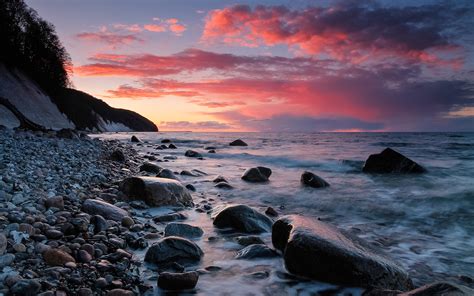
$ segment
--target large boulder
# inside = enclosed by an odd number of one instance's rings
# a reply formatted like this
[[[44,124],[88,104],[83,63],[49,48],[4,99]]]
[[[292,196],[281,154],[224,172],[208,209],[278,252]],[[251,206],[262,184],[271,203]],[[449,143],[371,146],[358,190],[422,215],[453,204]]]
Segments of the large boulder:
[[[241,178],[246,181],[251,182],[267,182],[272,173],[271,169],[264,167],[253,167],[255,168],[250,168],[245,171]]]
[[[150,206],[192,206],[193,204],[192,197],[186,188],[179,182],[175,180],[155,177],[131,177],[122,181],[119,188],[129,200],[142,200]]]
[[[306,171],[302,174],[301,178],[301,182],[303,185],[315,188],[320,188],[329,187],[330,185],[325,180],[311,172]]]
[[[320,221],[296,216],[286,216],[275,222],[272,229],[272,241],[275,248],[282,251],[286,268],[291,273],[324,282],[342,285],[369,288],[391,289],[405,291],[412,288],[412,283],[406,271],[379,251],[361,239],[335,227]]]
[[[163,272],[159,275],[157,283],[158,287],[165,290],[182,290],[193,289],[196,285],[198,281],[199,277],[198,272],[194,271],[189,271],[191,272],[177,273]]]
[[[150,263],[167,265],[176,262],[180,264],[191,263],[199,262],[203,255],[203,251],[194,243],[188,240],[183,238],[170,236],[171,237],[166,237],[153,244],[151,247],[149,247],[145,255],[145,261]]]
[[[121,222],[124,217],[128,216],[128,212],[125,210],[101,200],[89,199],[83,202],[82,210],[91,215],[99,215],[105,218],[105,219],[117,221]]]
[[[228,144],[231,146],[248,146],[248,144],[243,141],[244,140],[239,139],[235,140]]]
[[[390,148],[385,148],[381,153],[377,154],[373,154],[369,156],[364,165],[362,171],[368,173],[422,173],[427,170],[412,160],[408,158],[394,150]]]
[[[213,222],[214,225],[219,228],[232,228],[237,231],[247,233],[258,233],[270,231],[273,222],[268,217],[252,208],[245,205],[231,205],[227,206],[221,207],[215,209],[212,214]]]

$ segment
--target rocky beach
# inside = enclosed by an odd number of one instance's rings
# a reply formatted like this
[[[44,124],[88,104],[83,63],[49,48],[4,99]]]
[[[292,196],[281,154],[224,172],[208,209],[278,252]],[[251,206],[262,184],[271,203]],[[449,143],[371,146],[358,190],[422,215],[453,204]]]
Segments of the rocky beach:
[[[258,202],[240,204],[228,196],[242,186],[247,188],[269,186],[272,176],[271,168],[257,166],[240,172],[243,186],[226,174],[229,168],[218,166],[213,169],[222,173],[208,172],[197,164],[208,161],[207,157],[221,152],[215,147],[195,148],[163,137],[154,142],[125,135],[112,140],[68,130],[57,132],[31,132],[2,129],[0,133],[0,200],[0,244],[1,292],[5,295],[156,295],[170,291],[203,295],[342,295],[461,295],[472,295],[472,279],[469,274],[418,275],[387,253],[386,248],[355,229],[341,229],[329,219],[302,214],[296,215],[279,203],[266,206]],[[424,168],[392,150],[385,150],[368,160],[362,170],[420,174],[426,172]],[[311,172],[302,172],[300,185],[308,190],[325,190],[334,184]],[[172,163],[187,164],[187,169],[176,171]],[[444,283],[430,284],[430,276],[435,281],[444,279]],[[235,150],[247,143],[229,145]],[[417,285],[423,287],[410,293]]]

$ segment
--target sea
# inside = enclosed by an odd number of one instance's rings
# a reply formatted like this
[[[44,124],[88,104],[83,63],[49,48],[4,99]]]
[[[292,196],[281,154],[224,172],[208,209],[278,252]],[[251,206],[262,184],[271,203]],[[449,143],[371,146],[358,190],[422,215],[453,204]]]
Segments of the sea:
[[[196,169],[206,174],[196,177],[179,175],[182,183],[195,185],[194,199],[197,204],[211,200],[216,204],[245,204],[263,211],[268,207],[276,209],[280,215],[294,214],[321,219],[353,233],[379,248],[406,269],[417,286],[440,280],[474,277],[474,133],[241,133],[159,132],[155,133],[103,133],[93,137],[130,142],[131,135],[136,135],[143,143],[135,146],[139,154],[156,156],[161,166],[176,172]],[[296,278],[286,272],[281,258],[253,260],[234,260],[235,253],[242,247],[235,242],[233,234],[222,232],[214,228],[209,214],[188,210],[189,218],[186,222],[204,228],[204,237],[195,241],[205,252],[204,258],[193,270],[212,266],[200,278],[193,295],[360,295],[363,290]],[[426,174],[369,174],[361,172],[364,162],[370,154],[378,153],[388,146],[427,168]],[[272,171],[270,182],[262,184],[248,183],[240,179],[246,169],[255,166],[269,167]],[[300,178],[303,171],[311,171],[329,182],[331,187],[320,189],[307,188],[301,185]],[[215,188],[212,180],[219,175],[224,176],[235,189],[229,190]],[[179,149],[156,150],[163,139],[170,139]],[[203,154],[203,160],[183,156],[188,148]],[[156,272],[145,266],[143,272],[150,282],[156,281]],[[233,147],[228,144],[237,138],[249,143],[247,147]],[[161,213],[167,209],[148,209],[147,215]],[[262,238],[271,247],[271,234],[263,234]],[[215,147],[216,154],[209,153],[204,148],[210,146]],[[164,161],[165,156],[176,156],[174,160]]]

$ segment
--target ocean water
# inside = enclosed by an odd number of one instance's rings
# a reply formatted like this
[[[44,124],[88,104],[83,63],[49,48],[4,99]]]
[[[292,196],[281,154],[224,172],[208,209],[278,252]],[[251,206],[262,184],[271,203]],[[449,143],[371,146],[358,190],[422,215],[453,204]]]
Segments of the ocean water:
[[[417,285],[462,275],[474,276],[474,133],[184,133],[161,133],[133,133],[146,143],[136,148],[142,154],[159,153],[158,160],[168,155],[177,156],[176,160],[160,163],[164,167],[176,171],[198,169],[208,174],[200,177],[179,176],[183,183],[191,183],[198,189],[193,195],[196,203],[214,200],[215,204],[242,203],[262,209],[271,206],[281,214],[297,214],[320,218],[354,233],[379,247],[408,271]],[[204,259],[195,269],[213,265],[222,269],[201,276],[194,294],[211,295],[313,295],[319,293],[323,295],[358,295],[361,290],[310,281],[295,280],[286,273],[281,259],[249,260],[234,260],[233,256],[241,247],[233,241],[232,234],[221,233],[212,227],[210,216],[190,210],[188,223],[203,227],[205,236],[196,241],[205,251]],[[391,147],[427,168],[428,173],[417,175],[374,175],[361,173],[361,169],[366,158],[371,154],[381,152],[386,147]],[[265,165],[274,171],[268,184],[250,184],[239,179],[246,168]],[[305,188],[300,185],[300,176],[306,169],[322,177],[332,185],[328,188],[320,189]],[[235,189],[225,190],[214,188],[211,180],[218,175],[224,176]],[[96,135],[101,138],[129,141],[131,133],[112,133]],[[158,150],[154,149],[164,138],[169,139],[180,149]],[[184,153],[188,148],[203,153],[204,160],[185,157]],[[248,143],[249,147],[230,147],[227,143],[239,138]],[[216,147],[217,154],[209,154],[204,149],[207,145]],[[150,209],[148,214],[154,214],[167,209]],[[145,268],[145,275],[153,279],[153,272]],[[270,234],[262,237],[271,246]],[[208,237],[219,237],[215,241]]]

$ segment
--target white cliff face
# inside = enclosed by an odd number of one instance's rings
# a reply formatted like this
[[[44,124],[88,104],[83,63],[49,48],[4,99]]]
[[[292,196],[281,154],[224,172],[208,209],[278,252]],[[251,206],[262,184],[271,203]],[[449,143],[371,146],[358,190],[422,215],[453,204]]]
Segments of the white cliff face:
[[[58,130],[64,128],[75,128],[74,124],[62,113],[58,109],[49,96],[45,94],[37,84],[20,71],[8,69],[3,63],[0,63],[0,96],[5,98],[11,102],[25,117],[34,122],[47,128]],[[12,113],[2,106],[0,106],[0,124],[11,128],[19,126],[19,122]]]

